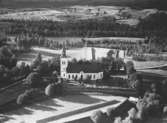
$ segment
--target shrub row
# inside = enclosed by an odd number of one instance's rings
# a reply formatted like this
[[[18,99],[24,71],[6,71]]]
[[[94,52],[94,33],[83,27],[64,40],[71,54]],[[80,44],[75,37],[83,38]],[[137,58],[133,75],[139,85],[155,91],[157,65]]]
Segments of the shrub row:
[[[112,77],[111,79],[107,80],[103,80],[98,84],[103,85],[111,86],[120,87],[127,88],[128,86],[128,80],[120,77]]]
[[[134,107],[134,104],[130,102],[127,100],[118,107],[116,107],[108,108],[106,113],[104,113],[101,111],[97,111],[92,114],[90,118],[93,122],[94,123],[110,123],[114,122],[115,117],[117,117],[121,115],[121,116],[125,116],[126,115],[128,110],[132,107]]]
[[[149,55],[133,55],[133,60],[138,61],[167,61],[167,57],[166,56],[156,55],[153,56]]]
[[[41,97],[40,93],[41,94],[39,90],[40,89],[38,89],[34,88],[36,89],[31,89],[27,90],[23,93],[19,95],[16,101],[17,104],[20,105],[29,103],[30,101],[36,99],[37,97],[38,99],[40,95]],[[62,88],[62,84],[58,83],[51,83],[53,84],[49,84],[45,89],[45,95],[50,97],[57,96],[61,95],[63,91],[62,90],[63,86]]]

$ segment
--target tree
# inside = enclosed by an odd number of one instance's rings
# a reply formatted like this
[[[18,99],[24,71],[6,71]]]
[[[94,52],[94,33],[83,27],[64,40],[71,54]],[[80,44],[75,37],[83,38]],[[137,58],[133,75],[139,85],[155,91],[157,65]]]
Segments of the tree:
[[[5,83],[1,83],[5,81],[6,71],[6,69],[4,65],[0,65],[0,81],[1,81],[0,85],[3,85]]]
[[[16,66],[17,60],[16,56],[14,54],[11,49],[6,46],[4,46],[0,48],[0,64],[1,64],[8,68],[12,68],[12,67]]]
[[[23,61],[22,63],[19,67],[19,75],[22,75],[20,76],[24,75],[28,75],[30,73],[30,69],[29,65],[26,65]]]
[[[132,61],[128,61],[126,64],[126,71],[129,79],[129,75],[137,71],[135,69],[134,67],[134,63]]]
[[[107,53],[107,58],[112,59],[113,59],[113,56],[114,52],[115,51],[111,50]]]
[[[48,65],[48,62],[46,61],[44,61],[38,65],[36,69],[37,72],[41,74],[46,74],[50,73],[51,70],[50,69]]]
[[[1,31],[0,34],[0,47],[6,45],[7,39],[6,33],[5,33]]]
[[[161,114],[161,96],[159,94],[152,92],[146,92],[142,100],[141,101],[143,105],[143,102],[146,106],[147,112],[150,116],[155,116],[153,117],[158,116]],[[137,106],[138,108],[138,105]]]
[[[143,97],[144,93],[143,85],[143,81],[142,78],[139,74],[135,73],[131,75],[135,77],[132,77],[130,80],[133,86],[136,90],[138,98],[139,97]],[[133,78],[133,79],[132,80],[132,78]]]
[[[121,68],[124,68],[125,64],[123,60],[120,58],[118,58],[114,60],[112,66],[112,70],[118,72],[119,72]]]
[[[48,65],[50,69],[50,70],[55,71],[53,70],[60,71],[60,56],[58,55],[56,56],[50,60],[48,61]]]
[[[78,60],[74,58],[70,61],[73,63],[76,63],[77,61]]]
[[[52,72],[51,79],[52,83],[54,83],[58,81],[58,72],[56,70]]]
[[[42,60],[42,58],[41,53],[38,53],[31,66],[33,68],[35,68],[41,64]]]
[[[11,75],[14,77],[17,76],[20,71],[20,69],[16,66],[14,67],[9,71],[11,71]]]
[[[132,88],[136,89],[137,95],[139,97],[143,97],[144,94],[143,85],[142,77],[137,73],[132,73],[134,74],[130,74],[129,77],[129,86]]]
[[[39,73],[35,72],[33,72],[29,74],[26,79],[26,84],[33,88],[36,88],[41,87],[42,83],[42,79]]]

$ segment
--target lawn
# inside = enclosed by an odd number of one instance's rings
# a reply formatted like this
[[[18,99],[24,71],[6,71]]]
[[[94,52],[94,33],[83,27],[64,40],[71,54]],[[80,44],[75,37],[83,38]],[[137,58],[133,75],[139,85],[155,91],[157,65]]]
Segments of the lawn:
[[[20,122],[31,123],[29,122],[33,123],[39,120],[42,122],[43,121],[45,122],[59,120],[68,116],[75,115],[73,114],[77,114],[80,112],[91,111],[89,110],[96,109],[109,105],[111,105],[110,106],[121,102],[125,100],[126,98],[123,97],[113,96],[105,94],[100,94],[83,93],[85,94],[71,95],[65,95],[62,97],[54,98],[44,101],[40,102],[24,107],[18,109],[13,111],[2,114],[1,113],[1,117],[3,116],[8,118],[8,121],[6,122],[16,123]]]

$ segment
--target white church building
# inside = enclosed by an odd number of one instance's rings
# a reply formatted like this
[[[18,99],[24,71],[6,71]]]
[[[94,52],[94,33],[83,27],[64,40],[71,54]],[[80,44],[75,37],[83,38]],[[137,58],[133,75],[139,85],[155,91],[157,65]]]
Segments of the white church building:
[[[82,79],[83,80],[88,78],[88,77],[92,80],[99,80],[103,78],[103,70],[101,64],[94,62],[84,62],[80,61],[80,62],[75,61],[77,62],[72,62],[72,58],[67,56],[66,54],[66,50],[64,46],[62,53],[62,55],[60,59],[60,68],[61,66],[60,70],[61,78],[69,80],[78,80]],[[95,58],[95,50],[96,49],[92,48],[92,60],[96,59]]]

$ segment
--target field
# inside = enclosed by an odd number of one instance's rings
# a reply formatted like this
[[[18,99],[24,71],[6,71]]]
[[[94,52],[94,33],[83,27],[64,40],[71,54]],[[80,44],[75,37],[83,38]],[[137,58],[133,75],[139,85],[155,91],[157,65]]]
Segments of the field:
[[[42,0],[2,0],[0,1],[0,5],[1,7],[16,8],[44,8],[48,7],[49,8],[62,7],[76,5],[91,5],[95,6],[100,5],[104,5],[111,6],[109,5],[126,6],[130,6],[136,8],[153,8],[166,9],[167,1],[163,0],[48,0],[50,1]]]
[[[87,111],[96,110],[105,106],[106,106],[107,103],[109,108],[110,107],[113,105],[116,105],[126,100],[126,98],[117,96],[113,96],[105,94],[93,94],[83,93],[85,94],[71,95],[66,95],[62,97],[60,97],[49,99],[45,101],[40,102],[24,107],[18,109],[1,115],[2,117],[6,117],[9,119],[5,122],[12,123],[22,123],[20,122],[29,123],[34,123],[39,120],[41,120],[41,122],[48,122],[55,121],[59,120],[59,121],[66,117],[83,112],[85,113]],[[88,112],[87,114],[83,114],[89,116],[92,112]]]
[[[48,8],[30,9],[25,9],[9,10],[4,9],[6,10],[1,9],[0,12],[1,10],[3,14],[0,15],[0,20],[11,20],[9,19],[16,20],[31,20],[36,21],[43,20],[60,21],[64,21],[73,20],[71,21],[88,19],[107,17],[112,17],[116,19],[118,24],[119,23],[124,24],[128,24],[133,26],[138,24],[139,23],[139,19],[144,18],[145,18],[151,14],[153,14],[159,12],[161,12],[156,9],[144,9],[142,10],[132,9],[128,7],[108,6],[80,6],[76,5],[78,6],[71,6],[63,8],[51,8],[53,9]],[[4,12],[5,10],[6,12],[6,13]]]
[[[47,60],[54,57],[56,54],[61,55],[62,51],[63,50],[57,50],[45,48],[39,47],[35,47],[32,52],[27,53],[23,53],[20,57],[19,55],[19,63],[18,63],[19,65],[22,61],[27,63],[30,64],[38,53],[38,52],[42,53],[43,59],[46,60]],[[90,38],[72,37],[48,37],[45,39],[49,40],[53,40],[51,41],[62,43],[62,44],[66,42],[67,41],[71,42],[69,43],[74,43],[81,42],[83,38],[84,39],[94,41],[103,40],[107,39],[108,40],[113,40],[111,39],[118,40],[126,40],[124,41],[130,40],[132,41],[143,40],[143,38],[139,38],[125,37],[112,37]],[[73,58],[80,59],[85,59],[90,60],[91,58],[91,48],[77,48],[75,49],[71,49],[67,51],[67,55],[68,55]],[[103,57],[105,57],[109,49],[105,48],[96,48],[96,59]],[[13,42],[14,40],[14,36],[10,36],[10,38]],[[120,54],[121,57],[123,57],[123,51],[121,51]]]

